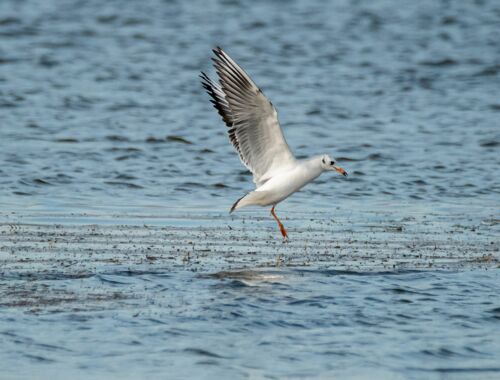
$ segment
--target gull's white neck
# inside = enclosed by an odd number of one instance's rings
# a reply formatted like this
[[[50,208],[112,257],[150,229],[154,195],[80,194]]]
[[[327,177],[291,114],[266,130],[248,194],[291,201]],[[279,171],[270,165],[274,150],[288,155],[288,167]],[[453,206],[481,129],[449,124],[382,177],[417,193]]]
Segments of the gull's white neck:
[[[321,156],[316,156],[311,158],[303,160],[298,160],[297,165],[292,176],[294,184],[296,188],[300,188],[306,184],[312,181],[320,175],[325,171],[323,168],[321,161]]]
[[[269,198],[267,204],[276,204],[278,203],[300,189],[323,173],[324,169],[321,160],[321,156],[317,156],[309,159],[295,161],[295,164],[287,169],[275,174],[261,186],[257,190],[257,192],[268,192],[267,197]]]

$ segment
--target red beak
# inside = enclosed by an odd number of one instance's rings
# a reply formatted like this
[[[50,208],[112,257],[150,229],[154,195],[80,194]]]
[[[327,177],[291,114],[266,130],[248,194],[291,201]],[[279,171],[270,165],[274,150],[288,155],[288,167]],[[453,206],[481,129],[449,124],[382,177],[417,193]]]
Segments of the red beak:
[[[335,165],[333,166],[335,170],[344,176],[348,176],[347,172],[342,168],[338,166]]]

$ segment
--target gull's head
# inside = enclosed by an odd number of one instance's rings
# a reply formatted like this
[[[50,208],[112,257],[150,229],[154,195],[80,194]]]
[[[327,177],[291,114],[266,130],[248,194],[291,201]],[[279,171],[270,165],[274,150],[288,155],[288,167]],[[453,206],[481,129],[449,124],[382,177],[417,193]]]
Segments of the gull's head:
[[[348,175],[346,171],[342,168],[338,166],[337,165],[336,160],[325,154],[321,156],[321,167],[326,171],[336,171],[344,176]]]

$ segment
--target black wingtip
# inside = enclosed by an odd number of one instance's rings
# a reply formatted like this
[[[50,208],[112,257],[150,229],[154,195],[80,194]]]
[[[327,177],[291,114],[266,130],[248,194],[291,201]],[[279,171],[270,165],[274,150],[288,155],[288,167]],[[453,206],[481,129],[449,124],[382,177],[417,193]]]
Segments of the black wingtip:
[[[213,52],[218,59],[223,59],[223,57],[226,53],[224,51],[220,46],[217,46],[213,49],[212,50]]]
[[[210,93],[211,87],[210,82],[210,78],[202,71],[201,70],[199,77],[201,79],[201,83],[203,87],[206,91]]]
[[[238,204],[245,196],[244,196],[240,198],[232,205],[232,206],[229,212],[231,215],[232,211],[233,213]]]
[[[230,214],[233,213],[239,201],[238,199],[232,206],[229,212]]]
[[[203,84],[209,83],[211,82],[209,77],[208,76],[205,72],[201,71],[199,77],[200,79],[201,77],[202,83]]]

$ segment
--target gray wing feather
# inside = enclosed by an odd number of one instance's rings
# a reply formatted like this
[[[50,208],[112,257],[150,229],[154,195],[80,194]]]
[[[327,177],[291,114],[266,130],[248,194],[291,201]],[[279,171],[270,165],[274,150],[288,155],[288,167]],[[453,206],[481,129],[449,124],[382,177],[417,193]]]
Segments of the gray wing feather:
[[[201,74],[202,84],[212,98],[212,102],[228,127],[229,139],[239,154],[242,163],[254,174],[254,181],[258,186],[263,183],[280,167],[288,165],[296,161],[284,137],[278,120],[277,113],[272,104],[244,71],[220,48],[215,48],[214,52],[215,56],[213,60],[219,79],[219,84],[215,83],[205,73]]]

